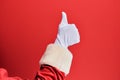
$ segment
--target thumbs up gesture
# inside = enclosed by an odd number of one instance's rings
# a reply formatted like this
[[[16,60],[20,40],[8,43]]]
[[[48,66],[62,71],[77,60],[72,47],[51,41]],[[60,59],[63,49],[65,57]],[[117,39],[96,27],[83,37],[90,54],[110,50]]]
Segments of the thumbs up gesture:
[[[62,19],[59,25],[59,28],[56,40],[55,39],[55,44],[57,44],[63,47],[68,48],[68,47],[80,42],[80,36],[77,28],[75,24],[69,24],[67,20],[67,16],[65,12],[62,12]]]

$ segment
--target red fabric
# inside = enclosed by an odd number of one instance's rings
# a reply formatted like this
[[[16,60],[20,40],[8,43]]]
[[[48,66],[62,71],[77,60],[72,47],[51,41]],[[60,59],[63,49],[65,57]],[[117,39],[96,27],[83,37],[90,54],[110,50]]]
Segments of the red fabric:
[[[40,69],[37,73],[35,80],[64,80],[65,76],[65,74],[54,67],[47,65],[42,65]]]
[[[37,72],[35,79],[36,80],[64,80],[65,76],[65,74],[57,69],[51,66],[47,65],[43,65],[39,68],[41,69]],[[22,79],[19,77],[10,77],[9,78],[8,73],[5,69],[1,68],[0,69],[0,80],[24,80],[26,79]]]

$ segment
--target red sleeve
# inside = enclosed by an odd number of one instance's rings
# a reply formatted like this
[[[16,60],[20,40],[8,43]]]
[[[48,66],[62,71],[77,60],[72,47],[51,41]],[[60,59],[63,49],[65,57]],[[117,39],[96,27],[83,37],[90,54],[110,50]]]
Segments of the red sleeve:
[[[37,73],[35,79],[36,80],[64,80],[65,76],[65,74],[54,67],[53,67],[49,65],[41,65],[40,69]],[[6,70],[2,68],[0,68],[0,80],[23,80],[25,79],[20,79],[22,78],[15,76],[17,77],[9,77],[8,74],[7,70]]]
[[[65,78],[65,74],[54,67],[53,67],[49,65],[41,65],[40,69],[37,73],[36,78],[35,76],[35,80],[64,80]]]

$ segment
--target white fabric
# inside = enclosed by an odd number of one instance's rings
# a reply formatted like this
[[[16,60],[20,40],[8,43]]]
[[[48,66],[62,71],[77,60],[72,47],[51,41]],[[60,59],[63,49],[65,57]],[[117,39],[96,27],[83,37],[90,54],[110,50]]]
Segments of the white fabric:
[[[67,49],[65,49],[65,48],[55,44],[49,44],[47,47],[47,48],[40,61],[39,62],[40,66],[42,64],[48,64],[54,67],[55,67],[66,74],[64,75],[67,75],[69,73],[72,61],[73,56],[72,56],[71,52]]]
[[[70,69],[72,61],[73,56],[71,52],[69,51],[67,47],[68,47],[79,42],[80,42],[80,38],[78,30],[75,25],[76,24],[68,24],[67,18],[65,13],[63,11],[62,13],[62,19],[60,24],[59,25],[59,29],[56,40],[55,39],[55,44],[51,44],[49,45],[48,46],[40,61],[39,62],[40,66],[42,64],[48,64],[54,67],[55,67],[66,74],[67,75],[70,71]]]
[[[60,25],[59,23],[59,28],[57,36],[57,39],[55,40],[55,44],[57,44],[66,48],[70,46],[80,42],[80,36],[78,30],[75,25],[76,24],[68,24],[67,17],[65,12],[62,12],[62,19]]]

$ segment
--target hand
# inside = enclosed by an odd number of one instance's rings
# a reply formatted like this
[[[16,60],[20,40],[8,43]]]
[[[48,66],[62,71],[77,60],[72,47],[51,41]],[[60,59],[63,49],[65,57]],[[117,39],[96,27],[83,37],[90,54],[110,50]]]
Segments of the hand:
[[[78,30],[75,25],[76,24],[68,24],[67,17],[65,12],[62,12],[62,19],[59,25],[59,28],[56,40],[55,39],[55,44],[57,44],[63,47],[68,48],[68,47],[80,42],[80,36]]]

